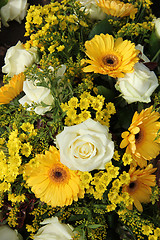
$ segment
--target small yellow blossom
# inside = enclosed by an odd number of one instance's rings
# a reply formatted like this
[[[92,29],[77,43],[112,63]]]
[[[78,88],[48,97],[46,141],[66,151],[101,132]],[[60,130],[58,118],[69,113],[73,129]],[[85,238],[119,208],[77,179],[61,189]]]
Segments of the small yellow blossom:
[[[21,151],[21,153],[27,157],[29,157],[30,153],[31,155],[32,147],[29,142],[28,143],[24,143],[22,146]]]
[[[125,152],[122,158],[122,160],[124,164],[124,166],[129,165],[131,164],[133,160],[131,155],[126,153]]]
[[[122,185],[125,184],[129,184],[130,180],[130,174],[124,171],[123,172],[119,177],[120,181]]]
[[[154,228],[154,234],[156,237],[160,237],[160,228],[158,226],[155,230]]]
[[[24,130],[26,132],[32,132],[34,128],[34,125],[28,122],[24,123],[23,123],[21,127],[23,131]]]
[[[148,236],[149,235],[153,233],[153,229],[148,225],[144,225],[143,224],[142,229],[143,234]]]
[[[58,51],[59,52],[64,50],[65,46],[63,45],[61,45],[56,48]]]
[[[109,212],[114,211],[116,208],[116,204],[112,203],[114,204],[107,205],[106,209],[108,213]]]
[[[119,161],[120,160],[120,156],[117,150],[115,150],[113,157],[113,158],[115,161]]]

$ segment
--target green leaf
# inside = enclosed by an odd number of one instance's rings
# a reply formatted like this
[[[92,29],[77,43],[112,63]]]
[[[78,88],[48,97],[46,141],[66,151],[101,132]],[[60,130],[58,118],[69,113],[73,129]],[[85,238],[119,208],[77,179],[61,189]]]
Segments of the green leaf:
[[[0,3],[0,8],[1,8],[8,3],[8,0],[1,0]]]
[[[104,34],[108,34],[106,33],[111,34],[112,32],[112,27],[110,23],[109,24],[108,19],[105,19],[103,20],[94,26],[89,35],[89,39],[91,39],[96,35],[98,35],[102,33]]]
[[[102,85],[101,85],[97,87],[98,89],[98,94],[103,95],[104,96],[106,101],[112,101],[114,97],[114,92],[111,90],[107,88]]]
[[[153,58],[152,61],[156,60],[155,58],[155,54],[156,56],[158,51],[159,51],[160,47],[160,39],[157,35],[155,31],[153,32],[152,33],[149,40],[149,46],[150,44],[149,51],[152,59],[153,57],[154,59]]]
[[[94,229],[104,226],[100,224],[94,224],[92,225],[88,225],[88,228],[90,228]]]
[[[80,215],[72,215],[69,219],[69,221],[75,221],[83,219],[85,216],[82,214],[78,214]]]

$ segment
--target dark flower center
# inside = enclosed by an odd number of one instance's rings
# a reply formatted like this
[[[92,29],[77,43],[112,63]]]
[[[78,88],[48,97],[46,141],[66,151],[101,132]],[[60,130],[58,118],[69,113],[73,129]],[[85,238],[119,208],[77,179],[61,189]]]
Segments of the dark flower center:
[[[110,54],[109,54],[105,56],[102,60],[104,64],[110,67],[117,67],[117,66],[119,62],[119,60],[117,56]]]
[[[58,183],[62,182],[66,182],[69,177],[69,172],[62,166],[63,167],[59,166],[56,166],[52,168],[50,172],[50,176],[53,181]]]
[[[136,144],[140,142],[141,141],[143,137],[143,133],[141,129],[140,130],[136,135],[135,133],[135,136]]]
[[[55,172],[54,176],[57,178],[60,178],[62,176],[62,172],[56,171],[58,172]]]
[[[131,189],[135,188],[136,184],[135,182],[131,182],[129,185],[130,190]]]

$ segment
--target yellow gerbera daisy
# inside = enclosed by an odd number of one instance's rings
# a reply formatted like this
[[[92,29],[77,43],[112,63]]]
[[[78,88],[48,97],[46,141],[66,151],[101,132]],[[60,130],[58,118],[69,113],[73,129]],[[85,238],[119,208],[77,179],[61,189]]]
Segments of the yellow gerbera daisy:
[[[97,4],[102,10],[104,12],[108,15],[114,16],[117,17],[123,17],[130,16],[131,19],[134,19],[135,17],[136,12],[137,14],[138,9],[134,7],[135,6],[129,3],[125,3],[118,0],[98,0],[97,3]]]
[[[134,204],[137,209],[142,212],[143,210],[141,203],[149,203],[150,201],[150,197],[152,193],[151,186],[155,186],[156,184],[156,176],[151,173],[155,172],[156,168],[155,167],[154,169],[152,164],[150,164],[144,169],[138,169],[137,171],[135,167],[131,167],[129,171],[130,177],[130,182],[129,184],[124,186],[122,190],[124,192],[128,192],[133,199],[134,200]],[[130,205],[129,208],[131,211],[134,205]]]
[[[72,204],[73,200],[77,201],[79,196],[82,198],[84,194],[80,187],[80,178],[76,171],[72,171],[67,167],[60,162],[60,153],[55,147],[51,146],[49,150],[44,153],[46,154],[39,154],[26,165],[24,172],[24,178],[37,198],[40,198],[40,200],[52,206],[52,207],[68,205]]]
[[[21,73],[17,75],[14,75],[11,79],[8,84],[5,85],[0,88],[0,105],[4,104],[8,104],[11,101],[21,93],[23,89],[23,83],[25,79],[25,77],[24,73]]]
[[[134,164],[138,164],[141,168],[147,165],[147,160],[150,160],[156,157],[160,152],[160,138],[155,138],[157,137],[157,133],[160,128],[160,122],[156,121],[160,118],[160,114],[158,112],[152,111],[153,107],[152,105],[151,107],[141,111],[139,115],[136,111],[133,117],[132,122],[130,126],[127,131],[123,132],[121,136],[122,136],[123,139],[120,145],[120,148],[124,148],[127,147],[125,152],[131,154],[134,160]]]
[[[85,72],[91,72],[98,73],[106,75],[107,74],[112,77],[116,78],[117,77],[124,77],[125,72],[126,73],[131,72],[135,69],[133,69],[134,64],[138,61],[138,57],[137,56],[139,52],[139,51],[135,49],[135,44],[130,41],[126,40],[124,42],[122,38],[119,38],[115,40],[114,40],[113,36],[108,34],[104,35],[105,34],[101,34],[99,35],[95,35],[94,38],[89,41],[85,41],[86,55],[91,59],[89,60],[84,60],[81,62],[85,63],[85,62],[90,64],[90,65],[83,68],[84,73]]]

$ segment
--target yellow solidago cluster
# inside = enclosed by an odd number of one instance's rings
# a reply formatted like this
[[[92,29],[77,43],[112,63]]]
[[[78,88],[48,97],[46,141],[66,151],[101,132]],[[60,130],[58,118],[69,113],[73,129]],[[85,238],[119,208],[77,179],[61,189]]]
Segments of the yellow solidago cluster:
[[[30,36],[30,40],[26,42],[25,46],[28,50],[31,46],[38,47],[43,56],[47,53],[47,57],[50,59],[53,55],[57,54],[61,58],[67,58],[72,50],[79,41],[80,39],[78,38],[82,28],[88,28],[87,18],[84,13],[85,12],[80,11],[80,3],[72,0],[68,0],[66,1],[61,1],[60,3],[57,1],[51,3],[43,6],[34,6],[36,5],[31,6],[26,17],[26,22],[25,26],[26,30],[25,36]],[[44,61],[42,55],[42,62]],[[71,57],[73,55],[73,51],[72,53]],[[87,35],[87,29],[86,32]]]
[[[93,96],[88,92],[83,92],[85,93],[81,94],[79,100],[77,97],[73,97],[67,102],[69,103],[63,103],[62,102],[61,107],[64,112],[66,112],[65,125],[70,126],[76,124],[78,124],[88,119],[89,118],[93,117],[95,121],[99,121],[100,123],[109,127],[109,122],[112,114],[115,114],[116,110],[114,104],[110,102],[105,104],[104,102],[105,98],[101,95]]]
[[[128,36],[131,37],[132,40],[134,37],[143,36],[147,37],[148,32],[153,30],[154,26],[153,22],[146,22],[138,23],[132,22],[134,23],[127,23],[117,32],[116,37]]]
[[[114,166],[111,161],[110,162],[106,164],[106,170],[104,171],[100,171],[96,173],[92,176],[91,173],[87,172],[79,172],[81,182],[81,186],[85,189],[87,194],[91,194],[96,199],[102,200],[103,199],[103,195],[106,191],[108,194],[108,204],[105,211],[109,212],[115,210],[117,206],[118,206],[122,205],[127,207],[128,206],[133,203],[133,201],[129,194],[126,192],[122,192],[122,186],[126,183],[130,181],[130,175],[126,172],[125,171],[121,174],[119,176],[119,167]],[[108,188],[109,184],[112,187]]]
[[[16,227],[17,226],[17,222],[18,216],[17,216],[19,212],[19,208],[16,206],[14,206],[14,207],[10,209],[9,215],[7,219],[7,222],[10,227]]]
[[[14,130],[16,131],[12,131],[9,137],[9,139],[6,145],[7,145],[8,150],[8,154],[5,154],[1,149],[0,154],[0,167],[2,171],[1,170],[0,177],[1,182],[0,185],[0,191],[3,192],[8,191],[10,188],[12,181],[13,183],[19,173],[19,168],[21,164],[22,160],[20,154],[19,156],[19,152],[21,147],[21,142],[18,137],[18,131]]]
[[[11,185],[16,179],[19,174],[21,174],[21,169],[22,159],[21,154],[27,157],[29,157],[32,151],[32,147],[29,141],[31,137],[36,135],[36,132],[33,125],[28,122],[22,124],[21,127],[23,131],[22,133],[18,132],[18,131],[14,125],[14,129],[10,132],[8,140],[6,140],[3,138],[1,138],[0,155],[0,169],[1,167],[0,179],[1,183],[0,184],[0,192],[5,192],[10,190],[11,186]],[[13,200],[9,199],[13,202],[19,202],[20,200],[19,196],[15,196],[11,195],[10,196]]]
[[[12,202],[13,203],[15,203],[24,202],[26,197],[25,196],[24,194],[18,195],[12,194],[14,193],[10,194],[9,192],[8,196],[8,200]]]
[[[146,238],[145,237],[146,235],[148,240],[158,240],[160,236],[160,228],[158,227],[156,228],[150,221],[146,219],[142,219],[141,215],[136,211],[121,210],[123,211],[118,211],[119,216],[122,221],[125,224],[132,229],[133,233],[136,234],[137,238],[137,239],[141,240],[142,239],[146,239]]]
[[[134,4],[134,5],[138,7],[138,6],[142,5],[143,8],[150,9],[151,4],[152,6],[152,1],[150,0],[136,0]],[[132,0],[128,0],[130,1]]]

